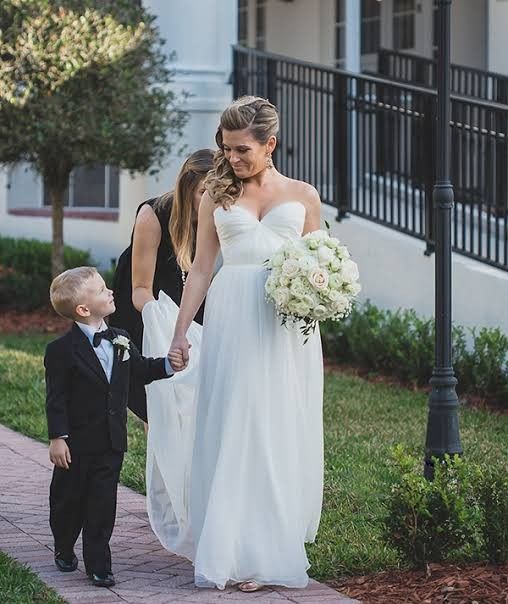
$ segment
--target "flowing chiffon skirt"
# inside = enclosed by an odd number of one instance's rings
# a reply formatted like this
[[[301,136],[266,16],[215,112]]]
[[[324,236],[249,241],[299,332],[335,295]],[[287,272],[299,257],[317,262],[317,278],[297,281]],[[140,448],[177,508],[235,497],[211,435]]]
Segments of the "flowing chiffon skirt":
[[[304,544],[314,540],[318,528],[322,501],[323,467],[322,397],[323,389],[323,369],[320,337],[317,329],[306,344],[298,330],[281,326],[272,306],[265,299],[266,270],[260,265],[224,265],[213,281],[207,296],[203,329],[194,322],[188,332],[191,347],[189,368],[170,379],[152,383],[147,388],[149,427],[147,449],[147,494],[148,512],[152,528],[165,548],[193,560],[196,585],[224,588],[227,583],[248,580],[291,587],[305,587],[308,581],[307,570],[309,566]],[[159,299],[145,306],[143,317],[145,327],[143,349],[146,356],[166,355],[171,341],[179,308],[162,292]]]

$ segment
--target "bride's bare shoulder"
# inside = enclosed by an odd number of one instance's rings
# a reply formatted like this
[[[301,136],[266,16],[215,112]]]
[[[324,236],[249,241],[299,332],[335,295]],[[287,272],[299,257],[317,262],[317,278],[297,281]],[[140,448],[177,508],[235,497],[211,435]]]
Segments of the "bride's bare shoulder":
[[[302,202],[306,206],[308,210],[314,209],[320,206],[321,202],[319,194],[315,187],[304,181],[287,178],[288,184],[288,190],[292,199]]]

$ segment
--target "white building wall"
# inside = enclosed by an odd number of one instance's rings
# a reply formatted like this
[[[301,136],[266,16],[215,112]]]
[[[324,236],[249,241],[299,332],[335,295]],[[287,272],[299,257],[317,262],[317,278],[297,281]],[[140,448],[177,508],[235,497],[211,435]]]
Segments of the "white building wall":
[[[361,218],[353,216],[339,223],[335,221],[336,211],[332,206],[324,205],[322,215],[330,224],[332,233],[347,245],[354,260],[358,263],[363,291],[361,295],[362,300],[369,299],[383,309],[414,308],[419,315],[427,317],[434,316],[434,271],[435,255],[424,256],[424,242]],[[456,324],[468,327],[500,327],[508,336],[508,314],[507,310],[508,290],[508,273],[462,256],[453,253],[452,283],[453,301],[453,320]]]
[[[488,70],[504,74],[508,74],[508,61],[507,42],[508,20],[508,1],[504,0],[488,0]]]
[[[453,0],[451,14],[451,61],[455,63],[485,70],[487,69],[487,26],[488,0]]]
[[[93,261],[102,268],[109,268],[112,259],[116,259],[129,242],[137,204],[145,197],[144,179],[139,177],[134,179],[126,173],[122,173],[120,178],[119,193],[119,205],[118,220],[96,220],[76,218],[64,218],[64,242],[71,246],[90,251]],[[33,238],[45,241],[51,241],[51,217],[25,216],[9,214],[7,206],[7,171],[3,169],[0,173],[0,235],[23,238]]]
[[[268,51],[298,59],[320,63],[333,64],[334,54],[334,33],[335,11],[333,0],[294,0],[290,3],[271,0],[267,3],[266,16],[266,47]]]

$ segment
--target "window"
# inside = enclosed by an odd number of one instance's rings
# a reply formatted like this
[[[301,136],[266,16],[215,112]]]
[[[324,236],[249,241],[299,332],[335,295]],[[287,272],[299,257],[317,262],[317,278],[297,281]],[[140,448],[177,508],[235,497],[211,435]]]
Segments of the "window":
[[[343,68],[345,64],[346,48],[346,29],[345,0],[336,0],[336,10],[335,53],[335,65],[339,68]]]
[[[238,5],[238,45],[248,46],[248,0],[239,0]]]
[[[64,202],[65,207],[82,208],[96,208],[115,209],[119,207],[119,169],[115,167],[107,166],[100,164],[94,164],[87,166],[82,166],[75,169],[71,174],[69,180],[69,186],[65,193]],[[48,188],[45,185],[44,190],[43,204],[47,206],[51,205]]]
[[[415,46],[415,0],[394,0],[393,9],[393,46],[395,50],[402,50],[413,49]]]
[[[265,50],[266,46],[266,0],[256,0],[256,40],[255,47],[260,50]]]
[[[380,45],[381,17],[381,2],[378,0],[362,0],[361,11],[361,54],[372,54],[378,52]]]

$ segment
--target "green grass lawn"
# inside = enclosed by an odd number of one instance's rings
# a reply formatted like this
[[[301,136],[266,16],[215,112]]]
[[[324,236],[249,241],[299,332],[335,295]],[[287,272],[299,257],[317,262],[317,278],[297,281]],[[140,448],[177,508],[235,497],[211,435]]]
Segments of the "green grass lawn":
[[[381,522],[384,512],[384,500],[389,490],[390,448],[400,442],[422,457],[426,420],[426,395],[395,386],[371,383],[357,377],[340,374],[327,374],[325,390],[325,444],[326,466],[324,504],[321,524],[316,543],[309,548],[313,577],[331,580],[352,573],[365,573],[397,566],[398,560],[396,553],[383,543]],[[52,338],[44,336],[0,336],[0,422],[42,441],[46,441],[42,355],[45,342]],[[493,458],[508,465],[508,417],[471,409],[461,409],[461,431],[463,448],[468,459],[481,462]],[[130,449],[126,457],[121,478],[123,483],[143,493],[144,486],[145,438],[141,422],[131,416],[129,428]]]
[[[66,602],[57,595],[55,591],[49,588],[31,571],[27,567],[16,562],[0,551],[0,601],[4,604],[63,604]]]

